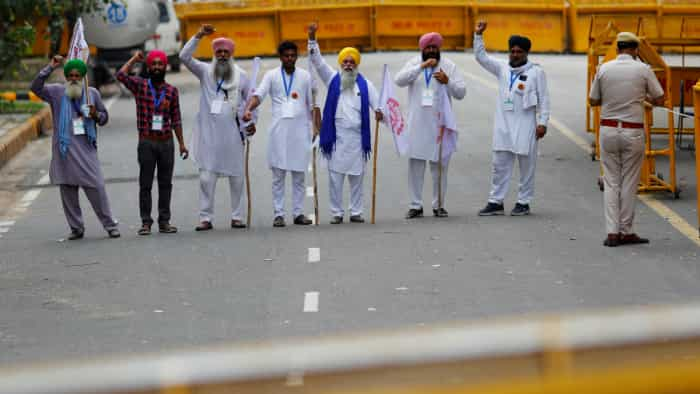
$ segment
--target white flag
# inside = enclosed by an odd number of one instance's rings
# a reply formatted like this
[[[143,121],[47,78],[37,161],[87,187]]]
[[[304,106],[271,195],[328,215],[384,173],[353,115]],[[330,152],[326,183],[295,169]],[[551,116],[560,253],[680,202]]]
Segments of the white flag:
[[[408,138],[406,131],[405,122],[401,113],[399,103],[394,93],[393,82],[387,64],[385,64],[384,68],[382,88],[379,101],[379,106],[384,116],[383,122],[390,127],[397,152],[401,156],[405,155],[408,151]]]
[[[255,93],[255,89],[257,84],[257,77],[259,72],[261,61],[261,57],[255,57],[253,60],[253,67],[252,71],[250,75],[249,83],[247,87],[247,98],[249,103],[252,98],[253,94]],[[241,106],[243,107],[239,107],[238,112],[239,119],[242,119],[245,111],[245,106]],[[257,109],[252,111],[253,117],[251,123],[257,123],[258,112]],[[243,132],[241,132],[241,136],[243,137]]]
[[[71,39],[70,44],[68,55],[68,60],[76,59],[76,58],[81,60],[87,64],[88,59],[89,55],[89,47],[85,39],[84,34],[82,19],[79,17],[77,20],[73,30],[73,34]]]
[[[457,143],[457,129],[456,122],[448,95],[446,84],[440,84],[438,88],[438,128],[443,130],[443,140],[442,155],[441,162],[449,159],[450,155],[456,151]],[[440,137],[438,134],[438,144]]]

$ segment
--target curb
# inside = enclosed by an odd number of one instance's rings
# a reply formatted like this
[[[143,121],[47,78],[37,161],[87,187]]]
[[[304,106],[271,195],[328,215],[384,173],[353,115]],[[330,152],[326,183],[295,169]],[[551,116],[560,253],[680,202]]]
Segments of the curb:
[[[0,138],[0,169],[24,148],[28,142],[40,136],[45,131],[52,129],[52,120],[50,107],[46,106],[37,113],[29,118],[25,122],[11,130]]]

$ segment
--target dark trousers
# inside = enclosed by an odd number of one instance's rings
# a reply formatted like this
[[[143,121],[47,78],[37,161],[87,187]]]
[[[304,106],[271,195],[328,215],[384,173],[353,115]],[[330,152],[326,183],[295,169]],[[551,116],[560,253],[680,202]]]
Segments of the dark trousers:
[[[144,224],[152,224],[153,220],[151,216],[152,204],[152,197],[151,192],[154,179],[154,175],[157,168],[158,194],[158,224],[164,224],[169,223],[171,216],[170,206],[172,190],[172,182],[174,163],[174,144],[172,139],[161,141],[143,139],[139,141],[138,150],[138,160],[140,167],[139,181],[140,189],[139,195],[140,203],[140,216]]]

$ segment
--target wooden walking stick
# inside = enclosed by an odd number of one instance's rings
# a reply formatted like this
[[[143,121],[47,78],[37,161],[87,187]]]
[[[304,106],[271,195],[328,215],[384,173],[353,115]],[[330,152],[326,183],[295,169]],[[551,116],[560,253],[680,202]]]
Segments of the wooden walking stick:
[[[249,173],[249,160],[250,146],[251,142],[250,138],[246,138],[245,159],[245,173],[246,185],[247,207],[247,228],[250,229],[251,227],[252,205],[251,200],[251,191]]]
[[[375,224],[376,200],[376,188],[377,172],[378,140],[379,120],[376,120],[374,137],[373,156],[373,164],[372,195],[371,218],[371,224]]]
[[[442,126],[440,130],[439,139],[439,146],[438,169],[438,212],[443,208],[442,187],[442,171],[443,167],[442,158],[443,146],[444,126]]]

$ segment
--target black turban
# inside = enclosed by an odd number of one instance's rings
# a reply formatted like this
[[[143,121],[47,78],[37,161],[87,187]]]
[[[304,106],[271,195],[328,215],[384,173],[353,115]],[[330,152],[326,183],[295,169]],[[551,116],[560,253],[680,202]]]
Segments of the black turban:
[[[511,49],[515,46],[517,46],[524,50],[524,51],[529,52],[531,48],[531,43],[530,39],[524,36],[514,35],[512,35],[509,39],[508,44],[509,42],[509,49]]]

